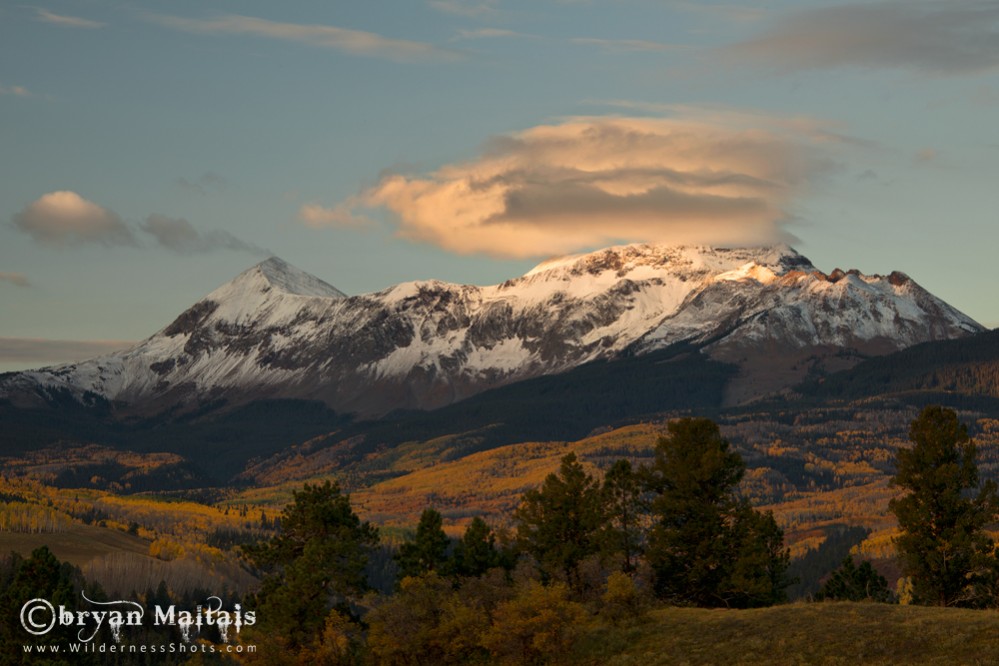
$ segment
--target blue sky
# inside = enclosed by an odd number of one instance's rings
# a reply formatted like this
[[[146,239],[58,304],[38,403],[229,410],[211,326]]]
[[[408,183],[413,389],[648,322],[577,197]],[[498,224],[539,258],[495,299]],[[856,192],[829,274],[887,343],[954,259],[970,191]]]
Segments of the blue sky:
[[[999,326],[993,262],[999,227],[999,2],[898,0],[866,3],[627,0],[373,0],[369,2],[129,2],[82,0],[0,6],[0,369],[24,368],[89,355],[153,333],[210,290],[273,252],[351,294],[377,290],[401,281],[431,278],[486,285],[519,275],[547,256],[632,241],[750,244],[787,240],[822,269],[900,270],[985,325]]]

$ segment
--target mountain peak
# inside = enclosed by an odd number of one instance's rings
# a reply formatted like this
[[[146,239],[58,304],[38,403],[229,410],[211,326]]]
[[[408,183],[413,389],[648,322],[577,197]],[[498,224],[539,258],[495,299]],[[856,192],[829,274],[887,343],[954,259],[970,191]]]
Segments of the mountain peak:
[[[271,256],[238,276],[233,282],[240,282],[246,280],[254,281],[262,277],[269,286],[289,294],[307,296],[338,298],[344,298],[346,294],[320,279],[288,263],[279,257]]]
[[[793,269],[813,269],[810,261],[785,243],[756,247],[730,248],[694,245],[673,245],[666,243],[637,243],[611,247],[587,253],[568,255],[545,260],[526,273],[525,277],[561,270],[572,272],[596,272],[602,270],[626,271],[637,266],[672,267],[695,271],[723,272],[735,269],[751,262],[771,268],[780,273]]]
[[[80,395],[90,392],[144,411],[225,399],[233,403],[271,397],[321,400],[340,412],[376,416],[397,409],[432,409],[511,382],[562,372],[585,363],[653,352],[683,341],[715,360],[741,366],[739,383],[727,388],[728,400],[738,401],[788,387],[805,376],[801,359],[846,351],[846,357],[882,353],[929,340],[963,337],[983,328],[899,273],[886,277],[839,271],[827,276],[787,245],[740,248],[635,243],[546,262],[527,275],[492,286],[453,285],[436,281],[408,283],[362,297],[346,298],[335,288],[274,256],[249,269],[186,310],[169,326],[127,352],[0,382],[0,396],[32,387],[68,388]]]

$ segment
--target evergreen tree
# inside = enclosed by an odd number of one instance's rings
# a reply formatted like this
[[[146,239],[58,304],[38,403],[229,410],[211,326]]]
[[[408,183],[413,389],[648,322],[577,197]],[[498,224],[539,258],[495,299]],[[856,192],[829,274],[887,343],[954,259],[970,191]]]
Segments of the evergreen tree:
[[[644,491],[641,481],[628,460],[622,459],[615,462],[605,475],[602,491],[608,520],[605,533],[605,551],[609,554],[619,554],[622,558],[622,571],[629,574],[635,571],[643,549],[643,517],[644,513],[642,497]]]
[[[503,564],[502,556],[496,545],[496,535],[486,522],[480,517],[475,517],[465,532],[461,540],[456,544],[454,554],[454,569],[456,574],[460,576],[480,576],[490,569]]]
[[[858,567],[851,556],[847,556],[840,567],[832,573],[819,592],[815,595],[815,599],[820,601],[825,600],[872,601],[886,603],[890,603],[895,599],[888,586],[887,580],[874,569],[869,561],[865,560]]]
[[[667,436],[659,440],[654,464],[645,470],[647,486],[655,494],[651,507],[652,523],[646,555],[655,575],[654,587],[658,596],[675,602],[705,606],[734,606],[741,607],[767,605],[783,600],[789,556],[783,545],[783,534],[770,514],[762,514],[736,498],[735,490],[745,471],[743,460],[721,436],[716,424],[706,419],[685,418],[669,423]]]
[[[786,588],[794,581],[786,575],[790,564],[790,551],[784,547],[783,532],[777,524],[771,511],[761,512],[753,509],[746,499],[737,501],[729,531],[726,536],[733,556],[727,564],[728,572],[718,595],[723,601],[724,605],[743,608],[770,605],[787,601]]]
[[[539,565],[543,579],[550,580],[557,575],[567,581],[571,588],[578,592],[582,584],[579,574],[579,565],[586,558],[597,553],[600,545],[600,535],[605,519],[600,484],[584,470],[573,452],[562,458],[559,473],[547,476],[540,490],[533,489],[526,492],[514,515],[517,526],[517,539],[522,550],[535,558]]]
[[[448,561],[447,550],[450,542],[442,527],[443,523],[441,514],[432,508],[428,508],[423,511],[413,540],[403,544],[400,548],[395,558],[399,568],[398,575],[399,579],[415,576],[434,571],[440,571]]]
[[[281,513],[281,531],[268,542],[245,550],[255,564],[268,574],[256,598],[257,622],[254,631],[269,648],[258,653],[258,658],[269,663],[291,658],[296,652],[318,640],[330,608],[348,609],[348,601],[366,591],[365,567],[369,550],[378,543],[377,529],[366,522],[362,523],[351,507],[349,496],[341,494],[338,484],[327,481],[321,485],[305,484],[302,490],[294,492],[293,501]]]
[[[913,601],[920,604],[947,606],[957,605],[972,606],[988,602],[988,587],[995,580],[996,563],[993,540],[984,532],[985,526],[994,521],[999,507],[995,483],[990,480],[980,485],[976,461],[976,447],[954,411],[936,405],[924,409],[911,425],[909,437],[914,446],[898,449],[896,458],[897,470],[892,483],[906,491],[902,496],[892,500],[889,505],[898,520],[901,533],[895,540],[905,575],[911,577]]]
[[[67,563],[60,562],[46,546],[40,546],[25,560],[13,553],[3,569],[0,585],[0,644],[7,649],[0,649],[0,665],[40,663],[38,658],[13,647],[23,644],[46,645],[63,645],[78,641],[77,635],[81,627],[54,625],[50,630],[39,635],[31,635],[21,626],[21,609],[32,599],[45,599],[56,609],[63,605],[72,612],[82,608],[80,592],[86,590],[89,599],[100,602],[105,598],[98,588],[87,587],[78,569]],[[89,655],[76,655],[79,659],[67,657],[51,659],[45,663],[58,664],[81,663],[98,663],[99,656]],[[32,618],[40,629],[55,619],[43,609]],[[91,630],[97,625],[87,625]]]

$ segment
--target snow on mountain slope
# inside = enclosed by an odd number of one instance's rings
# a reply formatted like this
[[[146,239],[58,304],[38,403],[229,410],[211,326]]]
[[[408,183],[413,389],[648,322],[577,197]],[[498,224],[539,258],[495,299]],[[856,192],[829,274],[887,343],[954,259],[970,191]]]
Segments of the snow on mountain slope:
[[[544,262],[523,276],[498,285],[483,287],[428,281],[404,283],[377,293],[348,297],[326,283],[273,257],[207,295],[165,328],[129,350],[80,363],[21,373],[0,384],[0,395],[12,396],[30,389],[66,388],[78,395],[89,390],[144,414],[221,399],[239,403],[263,396],[320,399],[340,410],[375,416],[399,408],[434,408],[487,389],[538,375],[561,372],[591,360],[615,357],[624,351],[645,353],[682,341],[705,345],[709,354],[774,344],[790,350],[817,347],[856,348],[876,343],[886,351],[928,340],[958,337],[984,329],[898,272],[885,277],[838,271],[826,276],[788,246],[736,249],[639,244]]]
[[[847,347],[880,339],[898,349],[929,340],[946,339],[983,330],[981,326],[955,309],[934,297],[905,275],[897,272],[887,276],[837,272],[828,276],[818,271],[791,270],[779,276],[755,264],[748,264],[739,270],[719,275],[697,292],[673,316],[667,316],[657,328],[645,336],[640,346],[642,350],[657,349],[665,341],[683,338],[704,342],[717,335],[721,336],[713,345],[749,344],[773,341],[792,347],[828,345]]]

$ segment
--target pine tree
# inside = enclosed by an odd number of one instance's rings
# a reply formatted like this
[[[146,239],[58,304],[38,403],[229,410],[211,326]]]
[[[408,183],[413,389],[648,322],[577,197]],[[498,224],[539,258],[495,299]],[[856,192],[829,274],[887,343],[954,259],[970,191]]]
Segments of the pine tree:
[[[733,556],[728,563],[728,574],[717,596],[724,600],[724,605],[742,608],[764,606],[786,601],[786,588],[794,582],[786,575],[790,564],[790,551],[784,546],[783,532],[777,524],[771,511],[761,512],[753,509],[746,499],[737,501],[730,528],[726,536]]]
[[[600,484],[584,470],[573,452],[562,458],[559,473],[547,476],[540,490],[534,489],[527,491],[514,515],[517,526],[518,543],[524,551],[535,558],[545,581],[559,575],[576,591],[580,590],[579,564],[586,558],[597,553],[600,545],[599,536],[605,521]]]
[[[63,605],[72,612],[82,608],[80,591],[84,590],[85,584],[79,570],[67,563],[60,562],[46,546],[41,546],[33,551],[26,560],[12,553],[9,570],[4,571],[0,585],[0,642],[6,649],[0,650],[0,665],[40,663],[37,658],[13,647],[25,643],[30,643],[38,645],[64,645],[71,642],[77,642],[78,627],[54,625],[49,631],[33,636],[28,634],[22,627],[21,609],[32,599],[45,599],[56,609]],[[43,611],[33,618],[41,628],[54,619]],[[98,655],[80,655],[79,663],[99,663]],[[93,588],[87,588],[89,598],[98,601],[104,600],[103,593],[95,594]],[[46,663],[70,663],[65,660],[54,660]]]
[[[655,494],[651,508],[653,523],[645,553],[655,575],[654,587],[658,596],[674,602],[704,606],[727,606],[746,607],[772,604],[783,600],[789,556],[783,545],[783,534],[770,514],[761,514],[736,497],[735,490],[745,471],[743,460],[721,436],[717,425],[707,419],[686,418],[669,423],[667,436],[659,440],[654,464],[644,472],[649,490]]]
[[[827,600],[872,601],[886,603],[891,603],[894,598],[888,586],[887,580],[874,569],[869,561],[865,560],[858,567],[854,562],[852,557],[848,555],[837,570],[833,572],[821,589],[815,596],[816,601]]]
[[[454,554],[454,569],[456,574],[460,576],[480,576],[490,569],[502,565],[502,556],[496,546],[496,535],[486,522],[480,517],[475,517],[465,532],[461,540],[456,544]]]
[[[428,508],[423,511],[413,540],[403,544],[400,548],[395,558],[399,568],[398,579],[415,576],[434,571],[439,571],[448,563],[447,552],[450,541],[442,527],[443,523],[441,514],[432,508]]]
[[[995,520],[999,504],[995,483],[991,480],[980,485],[976,459],[976,447],[954,411],[937,406],[929,406],[912,422],[909,437],[914,446],[898,449],[896,459],[897,471],[892,483],[906,491],[903,495],[891,501],[889,507],[898,520],[901,533],[895,540],[905,575],[911,577],[913,585],[913,601],[920,604],[947,606],[975,606],[989,601],[988,587],[995,580],[996,560],[993,554],[994,544],[983,528]]]
[[[606,472],[602,489],[608,521],[605,530],[605,551],[609,554],[619,554],[622,559],[621,570],[628,574],[635,571],[643,549],[643,517],[645,513],[643,498],[644,489],[640,479],[633,470],[629,460],[622,459],[615,462],[610,469]]]
[[[367,589],[365,570],[369,552],[378,542],[377,529],[366,522],[362,523],[351,507],[349,496],[341,494],[337,484],[327,481],[321,485],[305,484],[302,490],[294,492],[293,501],[281,513],[281,531],[267,543],[245,549],[253,563],[268,574],[256,598],[257,622],[255,633],[268,638],[270,648],[257,656],[264,661],[275,659],[283,653],[291,654],[315,642],[319,637],[330,607],[346,609],[349,602]]]

